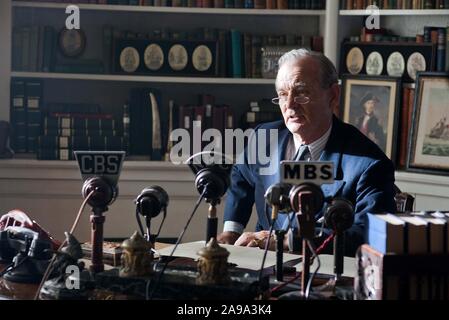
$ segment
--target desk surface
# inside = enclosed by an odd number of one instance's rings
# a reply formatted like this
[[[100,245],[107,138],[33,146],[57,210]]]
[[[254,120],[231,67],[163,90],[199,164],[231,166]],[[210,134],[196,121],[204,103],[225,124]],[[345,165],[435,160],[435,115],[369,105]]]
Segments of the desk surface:
[[[8,281],[3,278],[0,278],[0,300],[30,300],[34,299],[35,294],[38,288],[38,284],[20,283],[16,283]],[[156,250],[160,250],[168,246],[172,246],[169,244],[165,244],[161,243],[155,245]],[[316,282],[316,285],[322,285],[326,278],[319,279],[319,277]],[[0,271],[4,269],[6,265],[0,265]],[[88,268],[89,260],[84,260]],[[110,269],[110,266],[106,266],[105,269]],[[291,277],[286,277],[285,281],[286,280]],[[349,280],[350,278],[346,279]],[[315,280],[314,283],[315,286]]]

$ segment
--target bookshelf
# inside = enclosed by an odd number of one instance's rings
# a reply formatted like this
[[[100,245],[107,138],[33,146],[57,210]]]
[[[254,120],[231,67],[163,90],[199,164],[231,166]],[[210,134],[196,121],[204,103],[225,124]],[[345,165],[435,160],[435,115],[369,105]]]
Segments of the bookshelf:
[[[177,7],[164,7],[121,5],[84,4],[82,3],[77,5],[81,10],[104,11],[133,12],[149,12],[175,14],[179,13],[200,14],[238,15],[263,15],[286,16],[290,15],[295,16],[325,16],[325,10],[299,10],[291,9],[287,10],[263,9],[245,9],[223,8],[199,8]],[[12,6],[15,7],[40,8],[53,9],[65,9],[68,3],[46,3],[24,2],[13,1]]]
[[[449,16],[449,10],[445,9],[419,9],[413,10],[409,9],[401,10],[397,10],[389,9],[391,10],[382,9],[378,11],[380,16],[438,16]],[[365,10],[340,10],[339,12],[341,16],[366,16]]]
[[[131,82],[154,83],[169,83],[192,84],[233,84],[237,85],[241,84],[246,85],[274,85],[274,79],[250,78],[229,78],[207,77],[184,77],[162,76],[143,76],[121,75],[84,74],[56,73],[34,72],[11,72],[11,77],[33,78],[44,79],[76,80],[101,81]]]
[[[12,32],[14,27],[28,24],[62,26],[67,16],[65,12],[66,3],[31,2],[2,0],[0,4],[0,37],[3,41],[0,50],[0,120],[9,120],[10,88],[10,78],[41,79],[44,83],[44,100],[85,102],[92,98],[97,104],[108,105],[112,109],[120,109],[129,90],[134,87],[150,86],[162,92],[170,92],[170,98],[181,101],[191,101],[192,93],[206,92],[215,96],[217,101],[234,106],[238,111],[248,107],[249,101],[272,97],[275,93],[273,79],[249,78],[196,77],[69,73],[16,71],[11,69]],[[127,6],[115,5],[78,4],[81,14],[81,28],[86,30],[87,42],[85,55],[90,57],[101,51],[101,25],[119,26],[124,29],[140,31],[154,28],[191,29],[205,27],[229,29],[235,28],[252,33],[323,35],[325,52],[335,63],[337,50],[336,41],[338,14],[338,5],[335,0],[326,0],[326,10],[277,10]],[[19,206],[57,237],[61,238],[80,203],[82,182],[76,163],[72,161],[41,161],[27,158],[0,161],[0,211],[6,212]],[[133,201],[143,188],[150,185],[159,185],[165,188],[171,197],[167,219],[161,236],[173,237],[177,235],[197,195],[193,182],[194,178],[188,168],[158,161],[138,161],[126,160],[119,182],[119,197],[108,211],[105,226],[105,235],[109,237],[129,237],[137,227],[134,216],[135,209]],[[185,241],[203,239],[207,206],[202,205],[192,224],[195,228],[186,234]],[[87,240],[89,236],[89,223],[87,213],[83,218],[77,232],[80,240]],[[218,214],[222,216],[223,206],[219,205]],[[160,221],[159,217],[153,223],[156,227]],[[255,221],[251,221],[249,228],[254,227]]]

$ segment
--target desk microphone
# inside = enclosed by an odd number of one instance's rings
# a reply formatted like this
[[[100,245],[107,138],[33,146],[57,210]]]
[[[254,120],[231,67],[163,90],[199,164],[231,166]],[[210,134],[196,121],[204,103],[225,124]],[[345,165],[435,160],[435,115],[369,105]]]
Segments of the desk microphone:
[[[291,211],[290,201],[289,197],[289,193],[292,187],[290,184],[284,183],[277,183],[270,186],[265,193],[265,199],[267,204],[272,206],[272,217],[271,217],[273,221],[277,219],[278,213],[283,211],[287,212]]]
[[[279,212],[290,212],[291,210],[289,195],[289,193],[292,187],[290,184],[284,183],[277,183],[270,186],[267,190],[265,194],[265,199],[267,204],[272,206],[271,218],[272,222],[272,227],[276,220]],[[283,281],[283,245],[285,234],[285,230],[276,230],[276,277],[278,281]],[[271,227],[269,236],[268,241],[271,236]]]
[[[85,199],[90,195],[87,202],[92,208],[93,214],[89,217],[92,224],[91,235],[92,249],[91,258],[92,264],[89,269],[94,272],[101,272],[104,270],[103,257],[103,227],[105,220],[103,213],[108,210],[108,205],[114,202],[118,194],[118,186],[115,184],[110,182],[107,177],[94,176],[85,180],[82,189],[82,195]]]
[[[354,209],[352,204],[348,200],[341,198],[336,198],[331,200],[326,209],[324,215],[324,222],[327,227],[334,230],[335,234],[333,246],[334,264],[334,273],[336,277],[335,281],[338,281],[343,273],[344,265],[344,231],[348,229],[353,225],[354,219]]]
[[[303,270],[301,276],[301,295],[307,298],[307,293],[306,288],[308,285],[310,273],[311,253],[309,249],[309,245],[313,240],[315,233],[315,216],[322,208],[325,200],[324,195],[320,187],[313,183],[307,182],[294,186],[291,190],[289,194],[292,209],[296,212],[300,231],[302,238]]]
[[[108,205],[112,204],[116,198],[118,194],[118,186],[111,183],[109,181],[106,177],[95,176],[87,179],[84,183],[82,189],[82,194],[83,198],[87,198],[87,197],[92,191],[94,192],[90,197],[87,202],[91,207],[96,208],[106,209]]]
[[[155,185],[148,187],[144,188],[139,195],[135,200],[136,208],[136,217],[141,231],[143,235],[144,234],[139,217],[139,214],[145,217],[146,225],[147,228],[146,237],[149,242],[153,243],[159,234],[166,217],[166,214],[169,201],[169,197],[166,191],[162,187]],[[163,210],[163,219],[156,235],[151,235],[150,231],[151,223],[151,219],[157,217]]]
[[[222,153],[204,151],[191,156],[186,162],[195,175],[195,185],[199,194],[203,195],[203,196],[210,205],[208,215],[206,237],[206,242],[207,244],[212,237],[217,238],[218,220],[216,210],[216,205],[220,203],[221,199],[226,192],[230,184],[230,175],[232,168],[232,160],[228,158]],[[203,160],[203,156],[205,159],[209,158],[208,164]]]

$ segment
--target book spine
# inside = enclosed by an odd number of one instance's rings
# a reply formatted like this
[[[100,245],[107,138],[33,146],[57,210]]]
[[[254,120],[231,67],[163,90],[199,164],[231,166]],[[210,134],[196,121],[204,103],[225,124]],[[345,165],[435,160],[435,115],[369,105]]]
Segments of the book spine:
[[[436,71],[443,72],[446,70],[446,36],[447,38],[446,32],[446,28],[438,28],[437,50],[437,64]]]
[[[26,82],[26,99],[27,121],[28,132],[27,143],[27,152],[34,153],[36,152],[37,140],[39,135],[41,131],[42,113],[42,105],[43,101],[42,97],[43,89],[43,82],[36,80],[31,80]]]
[[[13,150],[17,153],[25,153],[27,150],[26,142],[27,144],[27,117],[25,99],[25,81],[18,79],[13,79],[11,82],[11,110],[12,138],[12,146]]]
[[[240,31],[234,29],[232,30],[231,31],[231,36],[232,58],[232,77],[236,78],[240,78],[243,76],[242,67],[242,39]]]

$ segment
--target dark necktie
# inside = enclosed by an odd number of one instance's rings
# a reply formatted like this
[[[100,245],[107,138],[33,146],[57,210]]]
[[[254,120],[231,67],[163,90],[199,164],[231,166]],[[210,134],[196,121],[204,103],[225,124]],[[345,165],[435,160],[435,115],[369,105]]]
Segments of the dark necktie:
[[[293,160],[296,161],[310,161],[311,157],[310,151],[308,146],[306,145],[301,145],[298,149]]]

